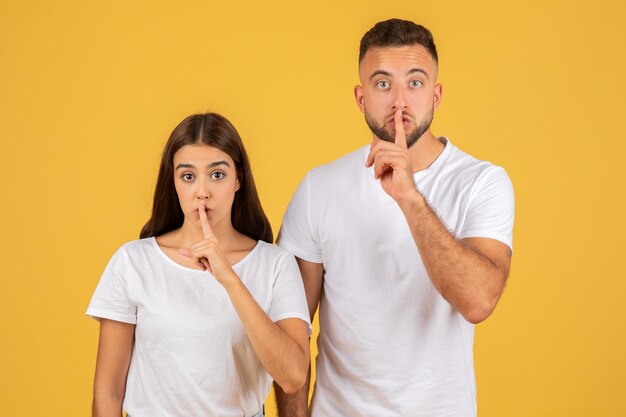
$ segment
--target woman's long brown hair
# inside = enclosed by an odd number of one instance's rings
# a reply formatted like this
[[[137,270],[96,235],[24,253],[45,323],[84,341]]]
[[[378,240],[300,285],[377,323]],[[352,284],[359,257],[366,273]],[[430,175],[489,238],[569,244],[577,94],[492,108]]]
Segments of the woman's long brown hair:
[[[164,147],[154,197],[151,217],[141,230],[140,238],[144,238],[161,235],[182,226],[184,217],[174,185],[174,175],[173,158],[176,152],[185,145],[205,144],[216,148],[228,154],[234,161],[240,186],[234,197],[231,214],[232,225],[237,231],[254,239],[273,243],[273,235],[271,226],[262,208],[254,182],[247,154],[240,137],[233,125],[224,117],[215,113],[189,115],[173,131]]]

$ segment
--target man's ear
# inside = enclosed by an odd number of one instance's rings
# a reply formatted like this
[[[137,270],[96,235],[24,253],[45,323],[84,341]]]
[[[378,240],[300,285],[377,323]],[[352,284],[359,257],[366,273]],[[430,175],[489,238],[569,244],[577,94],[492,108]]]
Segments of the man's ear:
[[[434,92],[434,102],[433,104],[435,109],[438,107],[441,102],[442,98],[443,91],[443,87],[441,83],[439,83],[435,85]]]
[[[360,85],[356,85],[354,88],[354,94],[357,105],[362,113],[364,113],[365,109],[364,108],[364,94],[363,87]]]

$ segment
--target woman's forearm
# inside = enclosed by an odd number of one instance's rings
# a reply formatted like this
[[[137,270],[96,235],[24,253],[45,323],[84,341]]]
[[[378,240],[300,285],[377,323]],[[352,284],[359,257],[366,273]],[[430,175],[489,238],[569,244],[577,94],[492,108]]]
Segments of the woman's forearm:
[[[123,398],[112,394],[100,393],[97,390],[94,394],[94,397],[92,407],[92,417],[122,417],[122,408]]]
[[[125,394],[126,378],[128,373],[134,337],[135,325],[101,318],[100,325],[100,335],[94,385],[94,396],[92,408],[92,417],[120,417],[122,413],[122,407]]]
[[[284,331],[267,316],[238,277],[227,284],[225,288],[242,323],[250,341],[260,361],[268,372],[287,394],[295,392],[303,386],[306,378],[309,364],[308,336],[304,327],[304,343],[300,344]]]

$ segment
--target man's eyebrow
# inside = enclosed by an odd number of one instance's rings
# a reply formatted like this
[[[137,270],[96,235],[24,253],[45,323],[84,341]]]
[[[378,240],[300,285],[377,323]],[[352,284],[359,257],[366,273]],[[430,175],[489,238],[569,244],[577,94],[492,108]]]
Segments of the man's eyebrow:
[[[391,73],[388,72],[383,70],[376,70],[371,74],[369,78],[370,80],[373,78],[378,75],[382,75],[391,77]],[[430,78],[428,74],[424,69],[420,68],[412,68],[414,69],[409,70],[407,74],[408,75],[410,75],[416,73],[421,73],[425,75],[428,79]]]
[[[207,165],[207,168],[212,168],[216,166],[223,165],[230,167],[230,165],[227,161],[223,160],[219,160],[221,161],[216,161],[211,163]],[[194,168],[196,167],[192,164],[184,163],[179,163],[175,169],[176,170],[183,168]]]
[[[428,74],[424,69],[418,68],[414,68],[410,70],[409,70],[407,74],[408,75],[410,75],[416,73],[421,73],[425,75],[428,80],[430,78]]]
[[[391,73],[388,72],[383,70],[376,70],[371,74],[369,78],[370,80],[376,76],[379,75],[391,76]]]

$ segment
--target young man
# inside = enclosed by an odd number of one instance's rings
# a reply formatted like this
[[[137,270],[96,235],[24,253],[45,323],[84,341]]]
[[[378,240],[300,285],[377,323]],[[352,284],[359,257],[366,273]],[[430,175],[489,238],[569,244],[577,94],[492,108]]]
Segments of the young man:
[[[514,208],[513,187],[504,169],[474,158],[454,146],[449,139],[434,136],[429,127],[442,96],[442,85],[437,83],[438,57],[430,31],[411,22],[394,19],[376,24],[361,40],[359,71],[361,85],[355,87],[356,102],[373,134],[372,143],[329,164],[311,170],[298,188],[285,214],[278,243],[296,255],[304,281],[311,318],[320,307],[320,335],[318,340],[317,375],[312,403],[312,417],[361,416],[476,416],[473,346],[474,324],[485,320],[492,312],[504,288],[510,265]],[[307,416],[307,387],[290,397],[276,389],[281,417]]]

